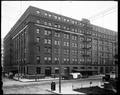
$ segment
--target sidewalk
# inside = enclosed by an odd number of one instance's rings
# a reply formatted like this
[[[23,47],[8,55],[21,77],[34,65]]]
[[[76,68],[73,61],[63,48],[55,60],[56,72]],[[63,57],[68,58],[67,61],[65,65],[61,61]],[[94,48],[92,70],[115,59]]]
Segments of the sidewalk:
[[[48,83],[52,81],[58,81],[58,79],[56,78],[50,78],[40,79],[36,81],[34,80],[36,79],[23,79],[19,78],[19,81],[17,77],[14,77],[14,79],[4,78],[2,80],[4,88],[5,87],[18,86],[18,85],[21,86],[26,85],[39,84],[37,83],[41,84],[45,83],[49,82]]]
[[[69,85],[65,84],[67,85],[62,84],[61,87],[61,93],[59,93],[59,87],[58,83],[56,86],[56,90],[55,91],[51,91],[51,89],[48,89],[46,90],[55,94],[75,94],[86,95],[86,93],[74,91],[73,89],[81,88],[90,87],[99,86],[100,88],[104,88],[102,87],[102,83],[101,82],[93,83],[92,84],[91,86],[90,86],[89,82],[84,82],[86,83],[72,83],[74,84],[70,83]],[[82,84],[82,85],[81,86],[81,84]]]
[[[49,81],[52,80],[50,81],[54,80],[52,81],[57,80],[60,78],[52,78],[48,77],[41,79],[36,79],[38,80],[32,79],[19,78],[19,81],[18,78],[19,77],[15,77],[12,79],[22,82],[34,82],[45,81]]]
[[[47,78],[49,77],[42,79],[38,79],[36,82],[35,79],[21,79],[21,77],[18,81],[18,77],[14,77],[14,79],[9,80],[8,78],[7,81],[3,81],[3,86],[8,86],[6,87],[10,86],[8,87],[15,85],[25,85],[36,84],[40,83],[38,84],[49,82],[49,83],[53,81],[57,82],[56,81],[58,82],[59,80],[59,78]],[[95,79],[101,79],[97,77],[98,78],[93,78],[89,77],[91,78],[87,78],[75,79],[69,81],[79,80],[84,81],[84,80]],[[68,81],[66,80],[61,80],[64,81]]]
[[[46,81],[51,81],[49,80],[53,81],[51,80],[55,81],[53,80],[59,80],[59,78],[54,78],[48,77],[41,79],[37,79],[37,81],[34,80],[36,79],[31,79],[19,78],[19,81],[18,78],[19,77],[15,77],[12,79],[22,82],[33,82]],[[81,80],[88,79],[86,80],[93,79],[102,79],[101,76],[91,76],[87,78],[82,78],[78,79]]]
[[[78,92],[73,90],[72,87],[62,87],[61,89],[61,93],[59,93],[59,88],[57,87],[57,88],[55,91],[51,91],[51,89],[47,89],[47,91],[52,92],[54,94],[75,94],[86,95],[86,93]]]
[[[55,91],[51,91],[51,89],[48,89],[46,90],[55,94],[78,94],[85,95],[85,93],[74,91],[72,90],[72,86],[67,86],[69,87],[62,87],[61,89],[61,93],[59,93],[59,86],[58,88],[57,86]]]

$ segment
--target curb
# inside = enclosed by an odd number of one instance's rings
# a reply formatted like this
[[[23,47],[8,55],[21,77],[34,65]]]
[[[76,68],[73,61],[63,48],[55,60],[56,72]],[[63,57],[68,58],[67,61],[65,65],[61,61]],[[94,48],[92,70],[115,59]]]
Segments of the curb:
[[[22,82],[36,82],[47,81],[58,80],[60,79],[50,79],[38,80],[37,81],[33,80],[27,81],[23,81],[19,79],[19,80],[14,78],[13,80],[19,81]]]
[[[60,94],[47,89],[46,91],[50,92],[54,94]]]

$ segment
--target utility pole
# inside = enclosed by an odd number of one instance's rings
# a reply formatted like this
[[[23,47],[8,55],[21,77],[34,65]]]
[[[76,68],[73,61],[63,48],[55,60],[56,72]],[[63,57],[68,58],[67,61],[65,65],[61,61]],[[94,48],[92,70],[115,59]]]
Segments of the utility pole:
[[[59,64],[59,93],[61,93],[61,64],[58,60]]]
[[[18,81],[19,79],[19,62],[18,64]]]

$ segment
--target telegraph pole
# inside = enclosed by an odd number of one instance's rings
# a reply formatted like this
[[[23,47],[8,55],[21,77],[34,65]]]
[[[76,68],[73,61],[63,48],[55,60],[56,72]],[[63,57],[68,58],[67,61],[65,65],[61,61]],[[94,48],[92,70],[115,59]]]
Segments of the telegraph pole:
[[[18,81],[19,79],[19,62],[18,64]]]
[[[61,93],[61,63],[59,61],[59,93]]]

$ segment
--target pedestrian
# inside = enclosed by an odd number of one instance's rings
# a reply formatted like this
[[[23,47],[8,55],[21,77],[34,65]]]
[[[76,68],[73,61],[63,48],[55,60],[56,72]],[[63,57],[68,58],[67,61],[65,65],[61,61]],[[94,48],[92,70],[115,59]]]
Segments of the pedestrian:
[[[92,84],[92,83],[90,80],[90,88]]]

